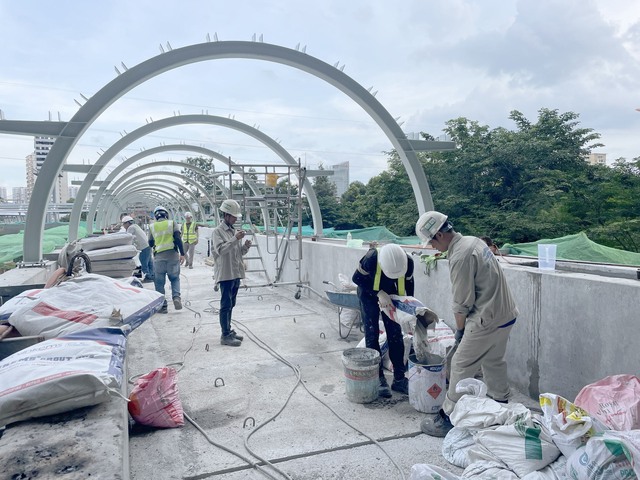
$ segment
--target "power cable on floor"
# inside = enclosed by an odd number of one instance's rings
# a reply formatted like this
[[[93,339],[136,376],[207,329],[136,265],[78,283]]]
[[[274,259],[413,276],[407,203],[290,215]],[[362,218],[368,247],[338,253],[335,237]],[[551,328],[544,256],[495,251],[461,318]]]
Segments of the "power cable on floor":
[[[271,464],[252,451],[248,443],[251,436],[260,429],[278,417],[286,407],[298,386],[302,385],[309,394],[313,398],[328,409],[337,418],[343,423],[368,439],[379,448],[389,459],[399,472],[403,480],[406,478],[400,467],[394,460],[384,447],[375,439],[359,429],[340,416],[335,410],[309,390],[301,379],[301,372],[299,368],[287,360],[271,347],[254,334],[248,327],[238,320],[231,320],[238,328],[242,332],[259,347],[266,351],[279,361],[291,368],[297,377],[297,381],[288,396],[283,405],[277,413],[258,426],[245,437],[245,448],[255,457],[266,463]]]

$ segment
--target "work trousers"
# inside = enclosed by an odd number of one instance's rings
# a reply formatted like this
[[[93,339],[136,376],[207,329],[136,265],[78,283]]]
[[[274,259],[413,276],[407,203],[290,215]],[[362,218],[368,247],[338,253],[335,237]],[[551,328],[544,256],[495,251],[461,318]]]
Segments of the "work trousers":
[[[364,326],[365,343],[367,348],[371,348],[381,353],[381,349],[379,343],[379,319],[381,314],[387,336],[389,357],[393,366],[394,379],[399,380],[405,377],[406,367],[404,361],[404,346],[402,330],[399,324],[390,319],[379,307],[377,296],[373,297],[362,293],[360,288],[358,288],[358,297],[360,301],[360,308]],[[384,377],[382,361],[381,357],[379,372],[380,377]]]
[[[167,276],[170,282],[172,298],[180,297],[180,272],[179,257],[176,251],[175,255],[165,256],[163,251],[161,254],[157,254],[154,263],[154,268],[155,272],[154,281],[155,290],[164,295]]]
[[[509,398],[509,388],[507,372],[507,364],[504,358],[508,339],[512,325],[501,328],[493,327],[487,328],[481,319],[468,319],[466,325],[464,335],[452,359],[448,391],[443,406],[443,411],[449,416],[454,408],[456,403],[463,395],[455,391],[457,383],[461,380],[467,378],[472,378],[481,370],[488,390],[487,395],[496,400],[503,401]]]
[[[221,328],[222,336],[228,336],[231,331],[231,323],[232,311],[236,304],[236,299],[240,284],[240,279],[236,279],[232,280],[220,281],[218,285],[221,294],[220,303],[219,319]]]
[[[184,245],[185,255],[185,266],[188,267],[192,267],[195,251],[196,244],[194,243],[186,243],[185,241]]]
[[[152,247],[147,247],[140,251],[139,255],[139,259],[141,266],[141,270],[144,275],[144,279],[154,280],[154,270],[152,254]]]

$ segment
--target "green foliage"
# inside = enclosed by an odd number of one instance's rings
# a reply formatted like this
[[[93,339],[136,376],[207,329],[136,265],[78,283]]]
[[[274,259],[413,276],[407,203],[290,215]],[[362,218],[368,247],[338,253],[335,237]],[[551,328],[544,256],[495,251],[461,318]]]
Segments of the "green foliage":
[[[580,127],[577,113],[560,113],[556,110],[541,109],[535,122],[528,120],[519,111],[512,111],[509,118],[515,123],[515,130],[490,127],[462,117],[447,121],[444,131],[458,144],[456,150],[441,152],[424,152],[419,155],[431,188],[435,208],[449,215],[459,232],[477,236],[488,235],[498,244],[527,242],[585,231],[594,241],[617,248],[639,252],[640,243],[640,157],[629,161],[621,158],[610,167],[588,165],[584,157],[602,144],[598,143],[599,134],[588,128]],[[414,195],[406,172],[396,152],[389,152],[389,168],[366,183],[354,182],[342,197],[343,222],[364,226],[384,225],[398,235],[413,235],[418,214]],[[425,140],[434,139],[430,134],[422,134]]]

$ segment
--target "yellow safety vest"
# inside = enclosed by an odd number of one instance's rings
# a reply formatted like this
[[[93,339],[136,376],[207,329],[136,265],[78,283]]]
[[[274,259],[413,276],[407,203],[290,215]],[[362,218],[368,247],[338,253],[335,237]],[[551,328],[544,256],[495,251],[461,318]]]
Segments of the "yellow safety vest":
[[[378,292],[380,289],[380,284],[382,273],[381,265],[379,261],[377,261],[376,272],[374,279],[373,290]],[[398,285],[398,295],[402,296],[406,296],[405,289],[405,278],[406,277],[402,276],[397,279]]]
[[[195,221],[188,224],[186,223],[182,224],[182,236],[183,242],[189,243],[193,243],[197,238],[196,229],[195,231],[196,225]]]
[[[169,220],[163,220],[161,221],[156,221],[150,225],[151,232],[155,241],[154,251],[157,253],[173,249],[174,247],[173,232],[174,228],[173,221]]]

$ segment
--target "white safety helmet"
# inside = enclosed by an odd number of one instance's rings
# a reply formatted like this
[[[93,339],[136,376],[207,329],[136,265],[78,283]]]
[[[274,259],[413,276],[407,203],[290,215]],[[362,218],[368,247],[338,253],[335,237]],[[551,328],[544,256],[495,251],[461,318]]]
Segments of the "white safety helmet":
[[[390,279],[397,279],[405,275],[407,271],[407,267],[408,263],[407,256],[403,249],[398,244],[387,244],[380,249],[378,255],[378,260],[383,273]]]
[[[223,201],[220,207],[220,211],[228,214],[233,216],[237,218],[241,218],[241,207],[237,201],[230,199],[228,199]]]
[[[193,218],[193,216],[191,212],[187,211],[186,213],[185,211],[184,217],[187,218]]]
[[[128,216],[124,216],[121,220],[122,223],[133,223],[134,221],[134,219],[130,216],[126,215]]]
[[[168,218],[169,215],[167,210],[162,206],[157,206],[154,210],[154,218],[157,220],[161,218]]]
[[[422,214],[416,224],[416,233],[423,243],[427,243],[431,241],[436,234],[448,220],[448,216],[436,211],[429,211]]]

